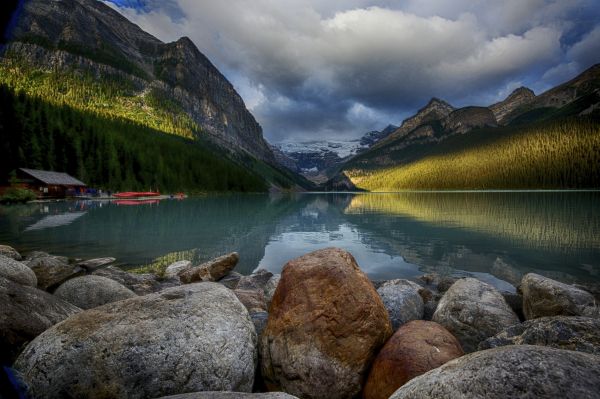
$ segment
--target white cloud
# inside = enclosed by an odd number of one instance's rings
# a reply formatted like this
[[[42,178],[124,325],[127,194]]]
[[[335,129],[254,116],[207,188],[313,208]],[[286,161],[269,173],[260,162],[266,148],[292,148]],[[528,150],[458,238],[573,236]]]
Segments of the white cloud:
[[[182,35],[189,36],[206,55],[232,80],[265,130],[267,137],[275,140],[283,135],[292,136],[332,134],[357,136],[364,131],[380,127],[419,107],[431,96],[441,97],[459,105],[466,101],[488,100],[507,90],[516,81],[525,82],[533,70],[539,75],[566,60],[576,67],[600,53],[600,28],[596,28],[572,47],[564,42],[565,32],[578,25],[565,16],[582,8],[594,7],[593,0],[509,0],[500,2],[495,0],[412,0],[407,2],[376,0],[256,0],[250,3],[245,0],[212,1],[208,0],[170,0],[180,11],[178,18],[171,18],[168,12],[155,8],[151,12],[122,10],[125,15],[144,29],[164,40],[171,41]],[[377,117],[392,119],[376,121]]]

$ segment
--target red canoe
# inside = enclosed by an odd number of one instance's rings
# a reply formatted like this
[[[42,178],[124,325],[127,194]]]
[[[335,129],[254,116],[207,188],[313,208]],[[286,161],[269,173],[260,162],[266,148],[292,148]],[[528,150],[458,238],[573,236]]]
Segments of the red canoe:
[[[121,199],[119,200],[115,200],[113,203],[117,205],[133,206],[140,205],[146,205],[151,204],[149,205],[159,204],[160,200],[158,199],[135,200],[125,200]]]
[[[158,192],[121,192],[123,193],[118,193],[114,194],[114,197],[121,198],[130,198],[149,197],[153,197],[158,196],[161,194]]]

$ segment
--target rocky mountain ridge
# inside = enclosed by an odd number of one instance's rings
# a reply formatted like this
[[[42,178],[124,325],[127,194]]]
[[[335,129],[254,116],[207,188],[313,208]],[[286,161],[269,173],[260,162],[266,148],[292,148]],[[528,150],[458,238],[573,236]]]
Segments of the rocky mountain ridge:
[[[199,128],[194,134],[202,135],[224,148],[239,153],[248,153],[261,160],[275,165],[275,157],[262,135],[262,129],[231,84],[199,50],[189,38],[184,37],[172,43],[164,43],[144,31],[107,5],[95,0],[58,0],[50,2],[39,0],[32,0],[23,4],[15,19],[15,24],[3,53],[2,58],[25,59],[31,66],[48,71],[84,71],[98,77],[108,77],[117,76],[126,81],[134,97],[141,97],[153,90],[159,90],[162,96],[191,117]]]
[[[582,116],[594,113],[600,108],[600,63],[588,69],[573,79],[536,96],[532,90],[522,87],[515,90],[503,100],[487,107],[469,106],[457,109],[443,100],[433,98],[414,115],[404,120],[399,128],[367,150],[348,159],[340,166],[326,186],[332,189],[353,189],[352,185],[343,170],[372,170],[391,167],[410,162],[419,157],[422,152],[435,147],[439,143],[457,135],[463,135],[475,129],[484,128],[494,128],[516,124],[525,125],[532,122],[549,120],[563,116]],[[412,152],[412,148],[419,149]]]
[[[531,89],[524,87],[520,87],[515,90],[504,100],[494,104],[489,107],[495,117],[497,122],[501,124],[505,121],[505,117],[522,105],[529,103],[535,99],[535,94]]]

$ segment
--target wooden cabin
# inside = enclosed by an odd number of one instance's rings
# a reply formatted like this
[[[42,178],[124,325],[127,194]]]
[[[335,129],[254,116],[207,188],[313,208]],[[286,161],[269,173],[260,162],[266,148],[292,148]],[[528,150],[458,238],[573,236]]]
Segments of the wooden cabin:
[[[39,198],[63,198],[67,196],[85,192],[87,185],[81,181],[65,173],[50,171],[37,170],[24,168],[17,169],[17,178],[21,187],[26,188],[36,193]]]

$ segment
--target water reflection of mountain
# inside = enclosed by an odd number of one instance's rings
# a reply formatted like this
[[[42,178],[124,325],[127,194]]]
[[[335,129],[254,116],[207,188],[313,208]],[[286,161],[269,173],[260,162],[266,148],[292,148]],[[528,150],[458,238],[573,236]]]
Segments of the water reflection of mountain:
[[[377,245],[387,244],[390,250],[401,254],[407,261],[420,265],[424,271],[452,272],[457,269],[475,272],[485,272],[515,284],[525,272],[534,271],[565,281],[587,282],[600,280],[600,222],[599,193],[431,193],[367,194],[355,196],[345,211],[350,221],[362,229],[375,233],[364,237],[377,240]],[[384,216],[378,223],[371,223],[375,215]]]
[[[336,245],[352,251],[368,274],[375,279],[405,277],[428,271],[481,273],[515,284],[524,272],[535,271],[565,281],[600,282],[600,193],[409,193],[405,194],[305,194],[285,196],[251,195],[210,196],[179,201],[162,201],[157,205],[125,207],[95,202],[39,204],[20,207],[0,207],[0,243],[7,243],[23,250],[41,249],[61,255],[80,257],[115,256],[122,263],[132,265],[150,264],[164,266],[179,259],[192,259],[197,263],[233,250],[241,253],[239,272],[248,273],[258,265],[277,271],[289,259],[320,247]],[[24,231],[49,216],[78,214],[86,213],[66,225],[58,225],[41,230]]]
[[[86,212],[71,212],[55,215],[50,215],[45,217],[29,226],[25,230],[25,232],[30,231],[40,230],[62,226],[67,225],[86,214]]]
[[[243,273],[249,271],[257,265],[264,253],[264,249],[279,219],[286,213],[298,211],[303,201],[290,201],[284,197],[270,197],[266,195],[224,195],[190,199],[185,201],[163,201],[158,205],[146,205],[135,207],[121,207],[109,204],[91,210],[83,217],[68,226],[54,228],[50,238],[48,232],[36,231],[23,232],[16,238],[8,239],[0,238],[19,247],[19,242],[27,243],[40,242],[42,247],[33,249],[53,250],[57,253],[68,253],[72,256],[91,257],[117,255],[119,263],[132,264],[151,263],[154,259],[167,256],[170,261],[193,256],[195,261],[203,261],[230,251],[238,251],[241,256],[239,268]],[[52,212],[68,211],[69,203],[50,204]]]

